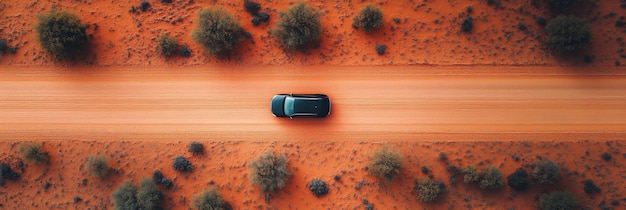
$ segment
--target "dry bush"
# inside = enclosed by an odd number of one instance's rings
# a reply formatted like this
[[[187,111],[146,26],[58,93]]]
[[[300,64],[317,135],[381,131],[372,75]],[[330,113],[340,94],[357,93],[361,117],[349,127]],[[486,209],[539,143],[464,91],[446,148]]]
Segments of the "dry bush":
[[[48,162],[49,158],[48,154],[46,152],[42,151],[42,148],[43,144],[41,143],[37,144],[32,142],[25,142],[20,144],[19,149],[18,149],[21,156],[23,158],[35,164],[46,163]]]
[[[529,185],[529,181],[528,174],[523,168],[518,168],[516,171],[508,176],[507,177],[508,182],[507,183],[510,187],[516,190],[523,191],[527,189]]]
[[[270,152],[266,152],[265,154],[250,162],[249,165],[250,173],[249,171],[250,180],[253,185],[257,185],[261,187],[262,191],[266,192],[275,191],[284,187],[289,178],[290,174],[287,167],[287,161],[285,155],[279,155],[277,156]]]
[[[573,194],[569,192],[558,191],[547,194],[544,194],[539,197],[539,210],[567,210],[576,209],[577,201]]]
[[[556,50],[562,52],[570,52],[575,51],[583,47],[591,41],[591,36],[590,25],[583,19],[577,17],[571,16],[559,16],[547,22],[545,29],[547,34],[547,43]]]
[[[560,171],[558,167],[552,160],[546,159],[542,159],[537,161],[531,165],[533,171],[531,174],[532,179],[536,182],[541,184],[548,183],[546,184],[551,184],[556,183],[559,179],[560,175]]]
[[[12,170],[8,164],[6,163],[0,163],[0,180],[4,180],[3,179],[14,181],[17,180],[20,176],[20,174]]]
[[[383,13],[380,7],[369,4],[360,9],[358,16],[353,17],[353,22],[352,26],[355,28],[360,29],[368,33],[380,28],[383,23],[382,18],[383,20]]]
[[[429,179],[421,179],[415,181],[415,185],[414,189],[417,193],[417,200],[420,202],[427,202],[435,200],[441,197],[443,194],[445,190],[445,186],[443,182],[437,181],[433,181]]]
[[[287,11],[281,11],[279,14],[279,19],[275,27],[269,32],[273,35],[281,42],[283,48],[290,50],[304,50],[317,44],[322,33],[321,23],[319,18],[321,13],[315,11],[304,3],[300,2],[288,8]]]
[[[180,172],[189,172],[193,171],[193,167],[194,168],[190,161],[185,158],[186,157],[181,156],[177,156],[173,161],[173,163],[172,165],[174,169]]]
[[[328,193],[329,189],[328,187],[324,181],[318,178],[315,178],[307,184],[307,188],[316,196],[319,197]]]
[[[503,186],[504,182],[502,178],[502,174],[501,172],[497,167],[493,166],[488,166],[484,168],[483,169],[481,179],[479,183],[480,188],[483,189],[497,189]]]
[[[471,32],[471,30],[473,27],[473,21],[471,17],[469,16],[467,17],[466,17],[463,21],[461,25],[461,30],[464,32]]]
[[[127,180],[124,182],[113,192],[112,197],[114,201],[114,205],[115,209],[122,210],[134,210],[139,208],[139,206],[136,195],[137,194],[137,190],[130,180]]]
[[[69,59],[81,54],[86,50],[88,43],[86,32],[85,33],[86,26],[81,23],[77,15],[63,11],[53,11],[38,17],[39,20],[36,26],[37,36],[42,48],[56,59]]]
[[[105,156],[103,155],[91,155],[87,157],[85,164],[86,169],[93,175],[97,177],[102,177],[106,176],[110,168],[107,161]]]
[[[196,210],[226,210],[230,209],[230,208],[227,202],[223,200],[222,195],[214,188],[210,188],[207,190],[203,190],[201,194],[196,194],[192,199],[192,207]]]
[[[552,10],[562,12],[566,10],[567,10],[575,5],[581,1],[579,0],[545,0],[548,5]]]
[[[368,172],[373,175],[388,180],[392,180],[394,176],[398,174],[401,168],[401,162],[402,158],[400,153],[398,152],[396,148],[393,148],[388,145],[384,145],[383,147],[375,151],[374,152],[370,159],[370,162],[368,166]]]
[[[165,34],[163,34],[159,36],[158,41],[156,47],[156,51],[158,52],[162,55],[166,57],[171,57],[176,51],[178,47],[178,43],[177,42],[174,38],[169,36]]]
[[[461,169],[461,172],[464,176],[464,182],[467,183],[479,182],[481,178],[482,173],[473,165],[469,165]]]
[[[192,33],[192,38],[206,50],[211,54],[218,57],[226,57],[232,55],[240,42],[244,39],[243,30],[233,17],[225,10],[221,8],[203,8],[198,13],[197,25]]]
[[[198,155],[203,154],[203,145],[201,143],[197,142],[191,142],[188,146],[188,151],[192,153],[194,155]]]

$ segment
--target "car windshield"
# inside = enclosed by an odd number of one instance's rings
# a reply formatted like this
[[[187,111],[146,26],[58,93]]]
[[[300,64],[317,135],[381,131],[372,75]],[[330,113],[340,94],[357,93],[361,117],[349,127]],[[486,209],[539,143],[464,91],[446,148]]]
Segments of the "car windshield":
[[[287,97],[285,98],[284,107],[284,112],[286,116],[292,116],[294,113],[295,112],[294,109],[295,98],[291,97]]]

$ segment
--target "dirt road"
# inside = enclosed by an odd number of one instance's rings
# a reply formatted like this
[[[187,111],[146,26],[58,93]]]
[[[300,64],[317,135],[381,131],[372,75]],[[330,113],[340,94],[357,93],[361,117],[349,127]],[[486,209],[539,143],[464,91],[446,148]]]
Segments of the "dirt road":
[[[594,74],[556,68],[472,67],[416,67],[412,66],[370,67],[335,67],[324,69],[301,67],[257,67],[230,69],[138,69],[6,69],[0,72],[0,125],[1,139],[7,140],[19,138],[58,140],[73,139],[148,140],[170,138],[206,138],[218,140],[384,140],[527,140],[624,139],[626,135],[626,75],[620,74],[610,76],[602,74],[611,70],[597,70]],[[330,96],[333,104],[331,115],[325,119],[302,119],[294,120],[273,118],[269,110],[269,100],[275,93],[324,93]]]

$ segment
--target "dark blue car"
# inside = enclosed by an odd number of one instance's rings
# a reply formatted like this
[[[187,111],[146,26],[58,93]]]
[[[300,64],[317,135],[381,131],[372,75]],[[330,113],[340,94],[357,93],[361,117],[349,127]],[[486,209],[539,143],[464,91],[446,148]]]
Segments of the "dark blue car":
[[[273,97],[271,103],[271,110],[273,115],[277,117],[325,117],[330,114],[331,104],[329,97],[323,94],[278,94]]]

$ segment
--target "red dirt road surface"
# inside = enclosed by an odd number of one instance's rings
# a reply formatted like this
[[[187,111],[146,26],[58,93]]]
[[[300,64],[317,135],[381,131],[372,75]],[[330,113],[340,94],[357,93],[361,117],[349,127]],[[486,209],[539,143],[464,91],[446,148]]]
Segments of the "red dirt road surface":
[[[65,136],[129,140],[192,139],[204,136],[235,140],[386,140],[532,140],[623,139],[626,133],[626,76],[621,74],[607,75],[587,75],[555,68],[475,67],[430,67],[386,66],[384,72],[375,66],[351,67],[325,67],[321,69],[264,66],[266,67],[238,67],[234,69],[201,69],[197,68],[175,69],[115,69],[63,70],[15,68],[2,71],[0,78],[0,130],[3,139],[57,139]],[[326,119],[281,119],[273,117],[269,110],[269,100],[276,93],[327,93],[332,99],[332,114]]]

